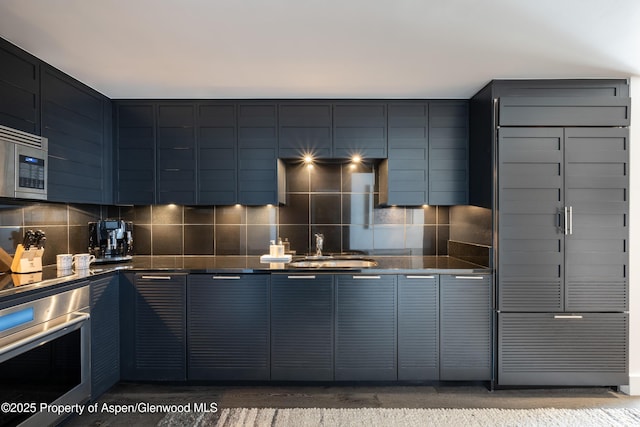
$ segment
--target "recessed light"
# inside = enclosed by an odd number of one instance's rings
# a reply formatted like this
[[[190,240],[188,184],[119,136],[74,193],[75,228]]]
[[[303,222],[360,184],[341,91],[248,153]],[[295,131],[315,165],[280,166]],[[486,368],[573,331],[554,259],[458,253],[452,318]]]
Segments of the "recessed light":
[[[360,163],[362,159],[359,155],[354,155],[351,160],[353,164],[354,163]]]

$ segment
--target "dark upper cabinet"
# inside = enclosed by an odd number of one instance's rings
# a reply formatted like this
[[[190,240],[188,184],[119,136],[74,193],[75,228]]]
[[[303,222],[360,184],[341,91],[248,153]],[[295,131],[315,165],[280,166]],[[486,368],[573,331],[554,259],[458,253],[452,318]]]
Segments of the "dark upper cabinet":
[[[43,64],[41,68],[41,118],[42,124],[41,135],[48,138],[49,163],[48,168],[48,201],[87,203],[112,203],[112,153],[111,130],[111,101],[95,91],[53,68]]]
[[[237,161],[238,157],[236,115],[237,105],[231,102],[221,102],[219,103],[202,103],[197,105],[197,127],[198,179],[198,203],[208,205],[229,205],[237,203],[238,197],[237,183],[238,185]]]
[[[156,130],[156,104],[149,102],[139,101],[124,102],[120,101],[115,104],[115,133],[117,160],[116,183],[116,203],[129,204],[155,204],[155,190],[156,180],[155,176]]]
[[[40,135],[40,61],[36,58],[6,41],[0,38],[0,88],[0,124],[29,133]]]
[[[409,206],[426,205],[465,205],[468,200],[468,102],[463,100],[450,101],[406,102],[389,103],[388,108],[388,159],[381,162],[379,172],[380,203],[384,205],[402,205]]]
[[[243,205],[256,205],[277,204],[284,198],[279,190],[284,174],[284,169],[278,159],[278,137],[277,104],[269,102],[259,102],[242,102],[238,104],[238,202]]]
[[[468,127],[468,101],[431,101],[429,105],[429,175],[428,180],[429,186],[428,205],[464,205],[468,203],[468,146],[469,142]]]
[[[373,102],[345,102],[335,103],[333,107],[333,157],[337,158],[348,159],[356,155],[366,159],[382,159],[387,157],[387,105],[383,103]]]
[[[279,104],[279,116],[278,120],[279,134],[278,154],[279,158],[302,159],[305,155],[309,155],[316,159],[332,157],[333,132],[332,127],[332,104],[328,102],[306,102],[302,101],[296,102],[283,102]]]
[[[504,126],[630,126],[630,99],[626,97],[501,97],[499,103],[499,125]]]
[[[157,108],[156,154],[157,158],[156,165],[156,189],[157,193],[156,199],[159,204],[175,203],[182,204],[196,204],[196,139],[195,112],[196,108],[193,103],[160,103]]]
[[[382,162],[380,166],[381,175],[380,180],[380,203],[387,205],[405,205],[414,206],[427,204],[429,191],[429,104],[422,102],[401,102],[388,104],[388,160]]]

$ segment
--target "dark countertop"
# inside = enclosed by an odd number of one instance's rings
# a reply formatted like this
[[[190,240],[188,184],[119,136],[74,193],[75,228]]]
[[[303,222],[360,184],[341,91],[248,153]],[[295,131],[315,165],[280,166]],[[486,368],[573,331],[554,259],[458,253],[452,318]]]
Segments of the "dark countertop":
[[[377,267],[364,269],[356,268],[292,268],[285,264],[261,264],[259,256],[135,256],[131,262],[93,265],[91,269],[80,273],[70,272],[60,273],[54,265],[45,267],[41,273],[23,274],[0,273],[0,299],[31,293],[81,280],[119,271],[178,271],[188,273],[228,274],[250,273],[282,273],[305,272],[342,273],[365,272],[375,274],[468,274],[490,273],[492,269],[447,256],[372,256],[378,263]]]

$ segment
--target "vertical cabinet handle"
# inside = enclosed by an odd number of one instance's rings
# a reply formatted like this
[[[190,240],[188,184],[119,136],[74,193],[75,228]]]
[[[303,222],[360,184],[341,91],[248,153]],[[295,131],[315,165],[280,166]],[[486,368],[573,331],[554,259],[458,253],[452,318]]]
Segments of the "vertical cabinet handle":
[[[567,235],[569,234],[569,225],[568,212],[568,208],[566,205],[564,208],[564,223],[565,225],[564,230],[564,234]]]
[[[572,206],[569,206],[569,213],[568,234],[571,235],[573,234],[573,211]]]

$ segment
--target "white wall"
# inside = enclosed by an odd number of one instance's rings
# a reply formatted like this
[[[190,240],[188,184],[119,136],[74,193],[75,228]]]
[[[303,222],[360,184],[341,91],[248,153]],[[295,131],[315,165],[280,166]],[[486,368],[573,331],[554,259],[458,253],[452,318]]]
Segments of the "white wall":
[[[630,242],[629,247],[630,263],[630,339],[629,386],[621,388],[625,392],[632,395],[640,395],[640,75],[631,77],[630,82],[630,95],[632,100],[630,136],[630,165],[635,165],[629,167],[630,179]]]

